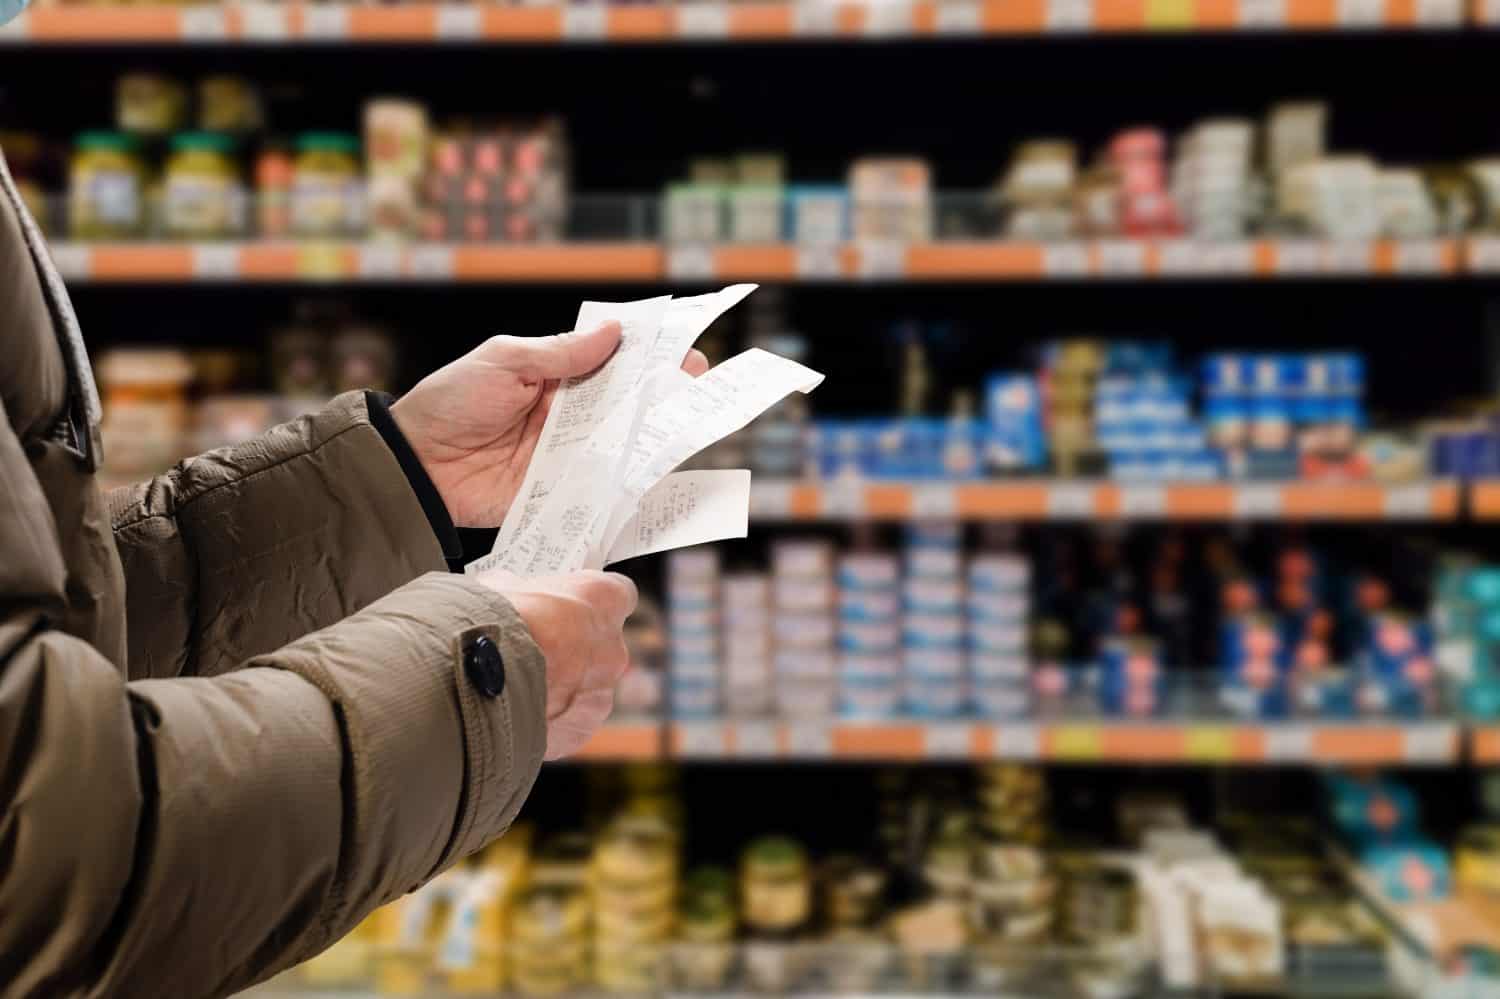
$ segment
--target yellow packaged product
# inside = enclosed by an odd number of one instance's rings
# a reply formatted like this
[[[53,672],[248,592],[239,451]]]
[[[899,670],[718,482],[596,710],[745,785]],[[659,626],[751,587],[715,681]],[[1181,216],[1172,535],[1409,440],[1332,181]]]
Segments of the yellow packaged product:
[[[1467,827],[1460,832],[1454,858],[1454,881],[1460,890],[1500,895],[1500,824],[1482,824]]]
[[[151,135],[163,135],[182,127],[185,115],[186,95],[184,88],[174,80],[155,74],[137,73],[121,76],[116,85],[116,121],[119,128],[125,131]]]
[[[357,155],[360,145],[354,136],[341,133],[315,132],[304,134],[298,139],[291,200],[292,228],[297,235],[312,237],[336,237],[354,234],[363,222],[363,194]]]
[[[438,957],[439,970],[444,974],[448,993],[456,995],[491,995],[505,986],[507,967],[505,942],[509,936],[508,913],[512,900],[519,894],[527,876],[527,863],[532,831],[528,826],[515,827],[481,853],[471,870],[469,884],[456,901]]]

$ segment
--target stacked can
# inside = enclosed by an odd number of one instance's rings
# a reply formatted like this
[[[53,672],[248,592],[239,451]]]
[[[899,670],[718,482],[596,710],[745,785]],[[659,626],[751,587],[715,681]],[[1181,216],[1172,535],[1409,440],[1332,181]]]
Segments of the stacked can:
[[[1167,173],[1165,163],[1165,140],[1161,131],[1153,128],[1135,128],[1118,133],[1109,143],[1107,161],[1118,179],[1118,226],[1121,234],[1133,237],[1168,235],[1178,232],[1179,224],[1175,208],[1167,190]]]
[[[645,993],[658,986],[665,962],[665,949],[675,930],[678,873],[676,836],[668,825],[655,817],[629,817],[620,819],[602,834],[593,855],[590,876],[594,905],[594,966],[596,984],[609,993]]]
[[[1027,715],[1030,703],[1030,669],[1027,645],[1027,631],[1030,612],[1030,561],[1021,555],[1011,553],[981,554],[969,563],[967,575],[967,630],[968,672],[972,688],[972,702],[977,713],[990,718],[1012,718]]]
[[[965,632],[965,584],[961,525],[951,522],[918,522],[909,527],[905,553],[906,571],[902,584],[902,639],[906,690],[905,703],[911,713],[920,717],[950,717],[964,712],[969,702],[964,646]]]
[[[1181,139],[1173,168],[1172,187],[1173,197],[1181,213],[1187,234],[1196,239],[1211,241],[1230,241],[1244,238],[1251,209],[1250,171],[1254,129],[1252,122],[1237,120],[1216,120],[1199,123]]]
[[[850,717],[881,718],[899,714],[903,696],[902,676],[900,566],[897,556],[888,553],[858,552],[840,556],[837,569],[840,713]]]
[[[772,583],[775,686],[778,713],[783,716],[827,716],[833,712],[837,695],[835,640],[835,593],[832,544],[824,541],[795,539],[777,542],[772,549]]]
[[[1148,717],[1160,714],[1164,709],[1166,697],[1166,672],[1162,660],[1160,644],[1156,639],[1114,637],[1103,641],[1099,661],[1100,670],[1099,683],[1100,707],[1104,714],[1133,717]]]
[[[717,552],[710,548],[679,550],[668,558],[667,595],[671,660],[671,675],[668,700],[673,717],[688,718],[711,716],[718,713],[721,703],[721,669],[719,651],[719,630],[720,570]]]
[[[725,707],[731,715],[752,716],[769,713],[773,706],[770,582],[765,573],[736,573],[724,575],[720,591],[722,599],[722,656]]]

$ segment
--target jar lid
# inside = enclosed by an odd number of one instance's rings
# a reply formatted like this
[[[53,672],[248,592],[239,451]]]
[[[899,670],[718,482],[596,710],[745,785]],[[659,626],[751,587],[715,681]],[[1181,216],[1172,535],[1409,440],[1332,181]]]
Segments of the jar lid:
[[[81,132],[75,139],[75,147],[80,150],[113,151],[127,153],[135,152],[138,144],[135,136],[122,132],[99,130]]]
[[[207,131],[180,132],[172,137],[170,147],[175,152],[209,152],[228,156],[233,150],[234,146],[233,138],[224,133]]]
[[[298,137],[297,148],[299,152],[336,152],[356,155],[359,151],[359,141],[353,134],[338,132],[305,132]]]

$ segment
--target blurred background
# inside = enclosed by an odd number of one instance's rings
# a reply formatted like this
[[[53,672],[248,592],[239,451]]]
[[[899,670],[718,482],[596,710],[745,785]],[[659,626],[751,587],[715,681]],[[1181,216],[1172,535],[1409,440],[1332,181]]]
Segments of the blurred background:
[[[1490,0],[773,0],[612,3],[38,3],[0,33],[0,144],[74,294],[105,401],[109,482],[133,482],[203,449],[249,438],[352,387],[402,389],[491,334],[565,330],[582,299],[625,300],[751,280],[763,286],[699,343],[715,362],[753,344],[806,362],[829,376],[696,460],[755,471],[750,538],[625,564],[644,591],[615,718],[577,761],[547,766],[516,828],[481,856],[375,914],[332,950],[260,990],[264,995],[843,995],[1491,997],[1500,995],[1500,311],[1500,124],[1492,100],[1500,5]]]

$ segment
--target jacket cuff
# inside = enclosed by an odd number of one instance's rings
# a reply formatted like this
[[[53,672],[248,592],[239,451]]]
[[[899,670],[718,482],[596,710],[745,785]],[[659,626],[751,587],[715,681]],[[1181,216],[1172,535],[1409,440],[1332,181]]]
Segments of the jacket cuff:
[[[513,820],[533,784],[546,749],[545,661],[521,619],[502,596],[462,575],[429,573],[384,597],[349,619],[248,664],[290,669],[321,690],[340,719],[347,771],[343,805],[352,820],[345,825],[340,884],[371,888],[375,894],[337,900],[332,913],[372,907],[407,892],[502,833]],[[463,666],[467,646],[482,633],[499,645],[504,669],[504,686],[496,696],[484,697]]]
[[[389,394],[367,390],[365,394],[367,410],[371,424],[379,434],[397,461],[420,505],[437,540],[451,571],[462,572],[464,560],[464,547],[441,495],[389,411],[393,398]]]

